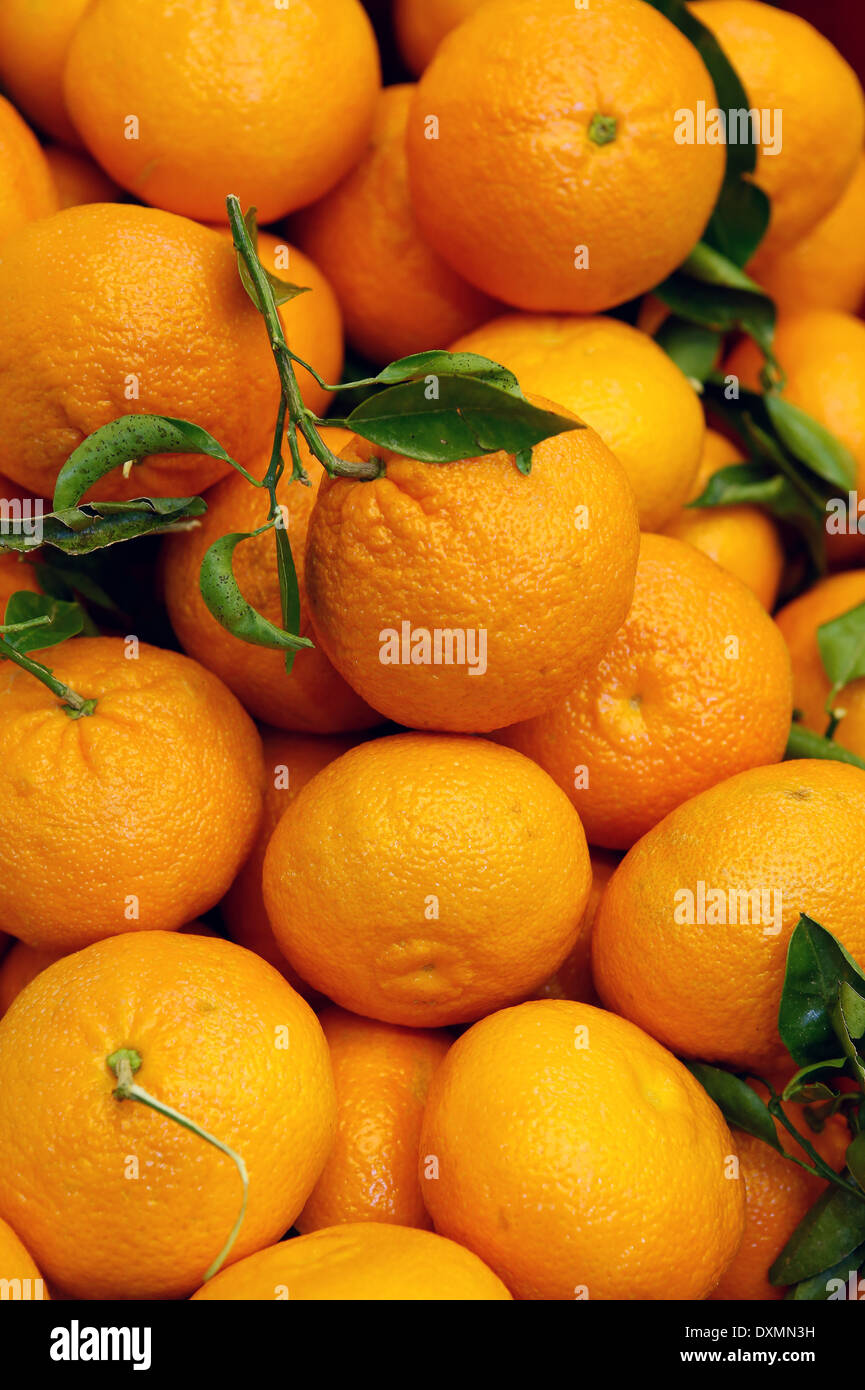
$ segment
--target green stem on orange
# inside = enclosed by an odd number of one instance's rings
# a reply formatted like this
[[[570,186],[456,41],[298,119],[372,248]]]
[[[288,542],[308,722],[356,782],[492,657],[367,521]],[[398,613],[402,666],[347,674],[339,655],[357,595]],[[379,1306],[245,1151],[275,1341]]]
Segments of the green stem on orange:
[[[141,1103],[177,1123],[218,1149],[233,1161],[241,1178],[243,1190],[242,1202],[237,1218],[223,1247],[204,1275],[205,1282],[216,1274],[230,1254],[245,1217],[248,1202],[249,1182],[246,1166],[242,1157],[222,1141],[172,1107],[158,1100],[134,1081],[134,1075],[142,1065],[141,1055],[134,1049],[124,1048],[113,1052],[106,1060],[109,1067],[115,1074],[118,1084],[113,1093],[119,1101],[130,1099]]]
[[[599,147],[614,141],[617,133],[617,121],[615,117],[603,115],[597,111],[593,116],[588,128],[588,138]]]
[[[97,700],[84,698],[66,684],[57,679],[49,668],[35,661],[24,653],[20,652],[0,635],[0,658],[7,659],[38,679],[60,700],[65,713],[71,718],[93,715],[97,706]],[[39,625],[35,622],[11,626],[1,631],[12,631],[26,627]]]
[[[780,1123],[805,1151],[812,1160],[811,1165],[785,1150],[783,1155],[814,1176],[821,1177],[846,1191],[861,1201],[865,1201],[865,1192],[857,1185],[847,1182],[831,1165],[826,1162],[815,1148],[788,1118],[784,1112],[778,1096],[774,1092],[768,1103],[768,1108],[773,1117]]]

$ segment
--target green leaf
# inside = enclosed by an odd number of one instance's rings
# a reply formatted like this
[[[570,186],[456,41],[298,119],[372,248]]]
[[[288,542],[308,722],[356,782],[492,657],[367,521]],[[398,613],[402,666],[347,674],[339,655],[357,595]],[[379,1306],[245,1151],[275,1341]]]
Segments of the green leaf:
[[[837,1057],[839,1039],[832,1016],[838,1002],[841,983],[845,981],[855,990],[865,989],[865,975],[840,942],[828,930],[802,913],[789,942],[785,977],[779,1013],[779,1032],[785,1045],[799,1067]]]
[[[765,292],[740,267],[716,250],[703,242],[699,242],[679,268],[682,273],[704,284],[744,291],[765,297]]]
[[[849,1033],[852,1039],[862,1038],[865,1033],[865,995],[858,993],[847,981],[843,980],[840,987],[839,998]]]
[[[788,1301],[828,1301],[834,1294],[836,1298],[839,1292],[836,1280],[845,1288],[845,1298],[850,1286],[850,1275],[857,1276],[865,1263],[865,1243],[832,1266],[820,1273],[798,1283],[789,1290],[786,1296]]]
[[[819,422],[775,392],[767,392],[764,398],[765,407],[780,440],[795,458],[799,459],[816,474],[829,482],[848,490],[855,487],[857,475],[856,462],[849,450]]]
[[[704,240],[736,265],[742,268],[750,261],[761,243],[768,229],[771,215],[771,203],[764,191],[746,178],[735,176],[726,178],[711,218],[704,234]]]
[[[82,555],[146,535],[182,529],[206,512],[206,503],[199,497],[158,499],[142,498],[123,503],[109,502],[89,503],[48,514],[42,520],[42,543],[70,555]],[[31,547],[15,543],[22,541],[22,537],[6,536],[0,539],[0,550],[27,549]]]
[[[662,324],[655,336],[658,343],[689,380],[702,385],[715,365],[720,350],[722,338],[719,332],[699,324],[692,323],[671,315]]]
[[[468,377],[492,382],[504,390],[521,397],[522,393],[516,376],[500,364],[477,354],[464,352],[456,353],[433,350],[406,357],[392,363],[379,372],[376,380],[386,385],[402,384],[407,382],[425,380],[429,377]]]
[[[836,694],[853,681],[865,677],[865,602],[817,628],[817,640],[823,666],[832,687],[832,695]]]
[[[286,632],[295,633],[299,632],[301,617],[301,607],[298,580],[287,528],[278,521],[275,527],[278,572],[280,588],[283,628]],[[295,648],[287,648],[285,652],[286,673],[290,674],[294,663]]]
[[[41,618],[48,618],[48,623],[13,633],[2,634],[4,641],[18,652],[25,654],[51,647],[79,634],[84,626],[84,615],[78,604],[59,601],[50,597],[28,591],[19,591],[11,596],[7,604],[3,624],[10,625],[29,623]]]
[[[230,464],[235,463],[217,441],[199,426],[182,420],[154,415],[124,415],[88,436],[69,458],[61,470],[56,483],[53,504],[55,514],[76,507],[80,500],[96,482],[118,467],[157,454],[204,454]]]
[[[690,1062],[685,1064],[718,1106],[728,1123],[763,1141],[779,1152],[783,1152],[774,1121],[766,1104],[746,1081],[730,1072],[701,1062]]]
[[[450,462],[501,450],[516,456],[549,437],[584,427],[580,421],[532,405],[519,395],[483,379],[464,377],[439,379],[436,399],[428,399],[425,382],[417,381],[391,387],[362,402],[348,418],[347,426],[373,443],[423,461]]]
[[[834,1184],[824,1192],[803,1219],[768,1273],[773,1285],[792,1285],[820,1274],[852,1254],[865,1242],[865,1201]]]
[[[846,1057],[836,1058],[811,1064],[799,1069],[787,1083],[782,1094],[782,1101],[810,1101],[826,1098],[834,1093],[821,1083],[816,1084],[811,1079],[821,1075],[828,1070],[844,1070],[847,1062]],[[819,1091],[820,1095],[811,1093]]]
[[[763,292],[729,288],[723,285],[694,278],[680,271],[676,271],[652,292],[676,314],[684,319],[722,333],[741,331],[752,337],[768,360],[774,361],[772,351],[776,314],[775,306]]]
[[[280,278],[266,269],[259,259],[262,273],[271,288],[276,306],[278,307],[309,291],[309,287],[299,287]],[[237,252],[237,261],[240,279],[247,294],[258,312],[263,313],[263,308],[253,280],[243,257]],[[251,207],[244,216],[244,221],[257,256],[258,254],[259,232],[257,222],[257,208]]]
[[[828,739],[805,728],[800,724],[794,722],[791,728],[785,755],[785,760],[795,760],[817,758],[839,761],[865,770],[865,760],[839,745],[836,741]]]
[[[279,628],[255,610],[243,596],[237,583],[232,566],[234,552],[238,544],[253,537],[256,533],[231,533],[216,541],[207,551],[202,562],[199,581],[201,594],[209,610],[219,623],[240,640],[256,645],[288,651],[296,651],[314,646],[311,641],[296,634]]]

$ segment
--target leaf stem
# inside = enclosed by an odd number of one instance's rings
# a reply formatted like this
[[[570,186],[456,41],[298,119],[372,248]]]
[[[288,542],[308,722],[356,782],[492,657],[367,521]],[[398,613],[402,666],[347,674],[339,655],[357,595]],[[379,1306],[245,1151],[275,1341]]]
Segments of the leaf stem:
[[[813,1175],[830,1181],[861,1201],[865,1201],[865,1192],[856,1185],[849,1183],[827,1163],[807,1139],[788,1118],[782,1108],[779,1098],[773,1089],[771,1098],[768,1103],[768,1108],[773,1116],[788,1132],[812,1159],[812,1165],[792,1154],[784,1151],[786,1157]]]
[[[7,659],[38,679],[60,700],[66,714],[73,719],[93,715],[97,706],[97,699],[85,699],[69,686],[57,679],[49,668],[20,652],[0,635],[0,657]],[[18,625],[24,627],[36,625],[35,623]]]

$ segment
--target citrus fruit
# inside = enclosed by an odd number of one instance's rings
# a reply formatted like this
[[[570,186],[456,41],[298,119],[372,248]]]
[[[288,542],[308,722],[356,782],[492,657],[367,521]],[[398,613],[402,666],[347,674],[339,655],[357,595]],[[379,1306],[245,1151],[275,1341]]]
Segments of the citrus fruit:
[[[419,75],[425,69],[445,35],[462,22],[478,8],[484,0],[395,0],[393,18],[401,55],[411,71]]]
[[[39,1271],[31,1257],[10,1226],[0,1219],[0,1285],[4,1290],[3,1299],[48,1301],[50,1297]]]
[[[836,935],[854,957],[865,964],[865,925],[861,911],[865,874],[865,771],[835,761],[801,760],[745,771],[680,805],[636,844],[613,875],[602,899],[593,930],[594,982],[605,1005],[635,1022],[677,1053],[765,1074],[791,1064],[779,1037],[777,1021],[790,936],[802,912]]]
[[[861,155],[865,125],[865,100],[856,74],[833,45],[803,18],[757,0],[699,0],[689,5],[690,12],[716,36],[744,86],[748,109],[762,115],[754,180],[771,198],[771,218],[763,249],[787,247],[801,239],[827,215],[845,191]]]
[[[265,771],[263,815],[250,853],[221,904],[221,912],[230,938],[253,951],[282,972],[299,992],[308,997],[310,988],[295,975],[275,941],[262,897],[262,871],[268,843],[282,813],[308,781],[330,762],[349,750],[356,740],[348,736],[317,737],[264,729],[262,735]]]
[[[139,1102],[114,1095],[119,1080],[109,1061],[119,1049],[132,1049],[141,1061],[133,1081],[240,1154],[249,1174],[249,1203],[230,1257],[234,1261],[272,1243],[292,1224],[324,1164],[335,1132],[335,1097],[326,1043],[312,1011],[278,973],[251,953],[219,939],[158,932],[107,939],[51,965],[18,997],[0,1024],[0,1215],[13,1224],[50,1281],[75,1298],[181,1298],[197,1288],[229,1236],[241,1205],[242,1186],[234,1162],[195,1133]]]
[[[177,928],[220,901],[251,847],[261,811],[262,762],[260,741],[254,726],[228,689],[208,671],[182,655],[114,638],[76,638],[44,654],[56,678],[96,705],[93,712],[73,720],[55,695],[26,671],[4,664],[0,708],[0,926],[33,947],[68,951],[115,933]]]
[[[49,216],[58,208],[57,192],[45,157],[34,135],[15,109],[4,97],[0,96],[0,242],[4,240],[31,221]]]
[[[445,38],[418,85],[407,132],[411,192],[418,223],[429,242],[461,275],[492,296],[522,309],[591,313],[611,307],[652,288],[682,262],[700,238],[714,206],[725,168],[722,147],[675,140],[676,111],[716,102],[711,79],[696,50],[664,16],[639,0],[612,0],[580,10],[569,0],[498,0],[481,8]]]
[[[736,1251],[743,1229],[743,1187],[725,1172],[736,1147],[718,1109],[682,1064],[651,1038],[623,1020],[586,1004],[548,999],[503,1010],[477,1023],[454,1044],[431,1083],[421,1136],[420,1165],[424,1199],[438,1231],[477,1253],[520,1299],[662,1300],[701,1299],[713,1288]]]
[[[834,575],[822,580],[779,612],[777,622],[790,650],[793,665],[794,703],[806,727],[821,735],[826,732],[830,717],[827,708],[831,685],[824,667],[818,642],[818,629],[865,603],[865,571],[852,571]],[[833,709],[845,712],[832,736],[839,745],[865,758],[865,679],[859,678],[846,685],[832,700]]]
[[[633,494],[620,464],[592,429],[577,429],[541,442],[534,450],[531,473],[526,477],[506,452],[444,464],[423,463],[355,440],[341,452],[345,459],[384,458],[384,474],[374,481],[324,479],[310,521],[306,560],[306,592],[318,640],[338,671],[378,711],[397,722],[415,727],[484,732],[542,711],[566,693],[577,672],[599,655],[624,618],[631,599],[639,536]]]
[[[244,207],[256,206],[261,222],[269,222],[320,197],[354,165],[367,138],[380,81],[378,52],[372,28],[359,0],[295,0],[289,5],[263,5],[255,0],[150,0],[145,10],[136,0],[94,0],[75,32],[67,57],[64,91],[72,118],[89,150],[117,183],[152,205],[205,221],[226,221],[226,195],[236,194]]]
[[[748,267],[748,273],[761,284],[783,313],[817,309],[834,309],[853,313],[858,309],[865,294],[865,242],[860,233],[865,220],[865,157],[861,155],[855,171],[842,196],[811,232],[785,250],[775,252],[759,250]]]
[[[302,595],[300,634],[316,642],[314,648],[297,651],[290,675],[286,671],[284,651],[248,644],[222,627],[206,606],[199,587],[200,566],[209,547],[229,532],[250,532],[265,524],[269,509],[269,496],[234,471],[208,494],[208,510],[198,527],[165,540],[163,576],[168,613],[175,631],[186,652],[221,677],[254,716],[276,727],[316,733],[331,733],[372,727],[381,720],[332,667],[311,627],[304,588],[303,564],[309,521],[324,471],[300,439],[301,455],[313,487],[290,482],[290,464],[277,489],[277,498],[284,511]],[[281,627],[282,613],[275,535],[272,530],[243,542],[234,552],[233,570],[243,596],[267,619]],[[349,437],[345,431],[324,430],[323,437],[332,447]],[[263,478],[268,460],[263,456],[252,471]]]
[[[590,852],[592,883],[576,944],[557,972],[547,980],[534,997],[572,1000],[594,1004],[598,1002],[593,983],[591,965],[591,935],[595,917],[605,888],[620,859],[618,855],[592,848]],[[2,988],[2,970],[0,970],[0,988]]]
[[[634,600],[630,613],[595,668],[573,683],[565,700],[541,716],[502,732],[501,738],[543,766],[569,796],[579,812],[590,843],[613,849],[628,848],[676,806],[739,771],[782,759],[788,738],[793,709],[790,659],[778,629],[746,586],[687,543],[662,536],[643,534]]]
[[[67,144],[78,145],[79,139],[67,111],[63,93],[63,71],[72,34],[90,0],[3,0],[0,4],[0,80],[18,106],[41,128]]]
[[[329,1046],[337,1096],[337,1136],[323,1172],[295,1225],[302,1234],[350,1222],[381,1221],[404,1227],[432,1227],[422,1199],[417,1171],[421,1120],[432,1076],[446,1054],[452,1038],[443,1031],[404,1028],[358,1017],[331,1005],[318,1016]]]
[[[471,1019],[536,990],[561,964],[575,943],[591,885],[589,858],[579,818],[552,780],[529,760],[485,740],[409,733],[376,740],[356,747],[319,772],[282,814],[271,839],[264,864],[264,900],[278,944],[301,977],[346,1009],[384,1021],[412,1026],[438,1026]]]
[[[739,504],[726,506],[682,507],[663,527],[664,534],[695,546],[752,590],[763,606],[771,612],[776,600],[784,566],[784,553],[777,527],[769,516],[757,506]],[[688,500],[693,501],[702,495],[713,475],[721,469],[745,461],[744,455],[720,433],[710,429],[706,431],[701,464]]]
[[[504,1285],[478,1258],[459,1245],[432,1232],[362,1221],[319,1231],[275,1245],[222,1272],[192,1296],[194,1300],[268,1301],[277,1300],[300,1301],[502,1301],[511,1297]]]
[[[504,365],[516,375],[523,390],[543,395],[569,408],[596,431],[622,464],[634,489],[643,530],[658,530],[687,498],[699,463],[705,428],[699,398],[685,376],[651,337],[613,318],[508,314],[490,322],[454,343],[451,350],[478,353]]]
[[[84,153],[57,145],[46,147],[44,152],[58,195],[58,207],[63,208],[92,203],[103,203],[121,200],[121,191],[103,171]]]
[[[0,343],[0,470],[41,497],[51,497],[59,469],[88,434],[123,414],[152,413],[187,419],[211,432],[231,456],[248,465],[269,447],[280,393],[263,322],[243,290],[232,248],[214,231],[168,213],[130,205],[95,204],[66,209],[19,232],[4,245],[0,266],[0,297],[4,306],[4,329]],[[91,490],[87,497],[189,496],[224,476],[229,465],[204,455],[154,456],[135,466],[127,480],[116,469]]]

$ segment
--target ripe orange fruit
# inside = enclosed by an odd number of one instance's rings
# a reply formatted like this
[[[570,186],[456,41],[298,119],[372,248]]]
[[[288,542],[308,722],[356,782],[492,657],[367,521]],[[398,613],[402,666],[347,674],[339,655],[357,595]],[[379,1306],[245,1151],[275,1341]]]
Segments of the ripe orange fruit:
[[[36,3],[32,0],[3,0],[0,10],[0,80],[15,102],[36,125],[67,144],[79,145],[79,138],[68,113],[63,94],[63,71],[72,34],[90,0],[52,0],[48,3]]]
[[[70,150],[58,145],[53,145],[46,148],[44,152],[58,195],[58,207],[64,208],[86,204],[119,201],[123,196],[121,191],[93,161],[80,151]]]
[[[555,974],[550,977],[536,993],[535,997],[571,1000],[593,1004],[598,1003],[591,971],[591,936],[595,917],[607,884],[621,857],[592,847],[590,854],[592,881],[589,896],[580,925],[579,935],[574,948]],[[0,987],[2,987],[2,970],[0,970]]]
[[[801,239],[827,215],[845,191],[860,158],[865,130],[865,100],[856,74],[833,45],[801,17],[756,0],[698,0],[688,8],[715,35],[743,83],[750,109],[765,113],[754,180],[771,197],[771,220],[763,249],[787,247]]]
[[[326,1165],[295,1226],[304,1234],[350,1222],[385,1222],[404,1227],[432,1228],[424,1205],[417,1172],[421,1121],[430,1083],[452,1040],[447,1032],[405,1028],[357,1017],[331,1005],[318,1017],[329,1046],[337,1096],[337,1136]]]
[[[406,66],[417,75],[423,72],[444,37],[478,8],[484,0],[395,0],[393,18],[400,51]]]
[[[806,727],[820,734],[826,733],[829,719],[826,707],[831,685],[824,668],[818,644],[818,628],[865,603],[865,571],[850,571],[825,578],[779,612],[777,622],[790,650],[793,665],[794,703]],[[865,679],[860,678],[845,686],[833,702],[836,709],[846,711],[834,734],[835,741],[852,752],[865,757]]]
[[[166,213],[129,205],[98,204],[68,209],[22,230],[4,245],[0,266],[0,298],[4,307],[4,329],[0,342],[0,470],[41,496],[51,497],[60,467],[85,436],[122,414],[153,413],[188,419],[210,431],[231,456],[248,466],[269,448],[280,392],[264,326],[241,285],[232,248],[214,231]],[[138,463],[127,480],[116,469],[89,491],[88,497],[186,496],[206,488],[229,470],[221,461],[201,455],[162,455]]]
[[[371,1222],[337,1226],[280,1243],[222,1272],[192,1296],[196,1300],[267,1301],[288,1299],[292,1301],[504,1301],[511,1297],[504,1285],[478,1258],[459,1245],[431,1232]]]
[[[748,267],[748,273],[766,289],[783,313],[814,309],[832,309],[854,313],[859,307],[865,294],[865,242],[860,234],[865,218],[865,156],[860,156],[855,172],[839,200],[809,233],[786,250],[773,251],[760,249]]]
[[[48,164],[35,136],[13,107],[4,97],[0,96],[0,241],[5,241],[8,237],[31,221],[49,216],[58,208],[57,194]]]
[[[614,874],[603,896],[593,929],[593,967],[596,987],[605,1005],[632,1020],[679,1054],[748,1069],[759,1076],[791,1065],[776,1028],[790,934],[803,912],[835,934],[854,957],[865,964],[865,922],[861,909],[865,884],[865,772],[834,761],[802,760],[745,771],[681,805],[636,844]]]
[[[344,458],[383,457],[387,472],[375,481],[324,480],[311,518],[306,556],[306,590],[316,634],[334,665],[371,706],[397,722],[415,727],[484,732],[540,712],[564,695],[583,666],[597,657],[625,617],[631,599],[639,536],[633,494],[620,464],[592,429],[575,429],[536,446],[530,476],[523,475],[504,451],[445,465],[418,462],[356,440],[342,451]]]
[[[265,903],[278,944],[301,976],[346,1009],[391,1023],[432,1027],[469,1020],[533,992],[559,967],[575,943],[592,882],[589,858],[579,817],[549,777],[527,759],[487,741],[410,733],[373,741],[355,748],[322,770],[291,803],[277,824],[266,854],[263,881]]]
[[[112,934],[179,927],[220,901],[250,849],[261,812],[262,761],[260,741],[254,726],[225,685],[188,658],[142,644],[138,650],[120,638],[76,638],[44,654],[56,678],[96,704],[94,713],[71,720],[57,697],[33,677],[8,663],[3,667],[0,707],[0,926],[33,947],[69,951]]]
[[[300,791],[322,768],[351,748],[356,740],[348,736],[315,737],[265,729],[262,733],[265,771],[263,815],[250,853],[221,904],[221,912],[230,937],[239,944],[253,951],[284,974],[291,984],[307,998],[313,992],[292,970],[276,943],[265,908],[262,893],[262,871],[268,843],[283,812]]]
[[[0,1214],[14,1226],[49,1279],[74,1298],[181,1298],[194,1291],[227,1239],[240,1207],[241,1183],[234,1163],[200,1137],[136,1101],[115,1098],[116,1075],[106,1061],[119,1048],[133,1048],[142,1059],[134,1081],[235,1150],[245,1161],[250,1183],[248,1209],[230,1257],[234,1261],[270,1244],[291,1226],[324,1165],[335,1128],[335,1098],[327,1047],[313,1012],[278,974],[251,953],[218,939],[155,932],[108,939],[51,965],[18,997],[0,1025]]]
[[[198,584],[201,564],[208,547],[228,532],[251,532],[267,521],[269,497],[234,471],[208,494],[208,511],[197,528],[166,539],[163,572],[166,601],[172,625],[185,650],[227,683],[251,714],[273,726],[315,733],[332,733],[371,727],[382,721],[344,681],[327,658],[310,625],[303,575],[303,564],[310,518],[324,471],[300,439],[301,453],[313,487],[290,483],[290,461],[277,492],[279,503],[287,510],[288,530],[302,595],[301,634],[317,642],[314,648],[297,652],[290,676],[286,671],[284,651],[244,643],[221,626],[206,607]],[[275,536],[272,530],[240,544],[234,554],[233,569],[242,592],[263,616],[281,627],[282,615]],[[333,449],[350,436],[344,431],[324,430],[324,439]],[[263,478],[268,461],[263,456],[251,471]]]
[[[775,625],[746,586],[691,546],[668,537],[643,534],[633,604],[627,619],[594,669],[588,669],[561,703],[537,718],[503,731],[501,739],[541,764],[569,796],[579,812],[590,843],[613,849],[629,847],[676,806],[739,771],[781,760],[788,740],[793,704],[789,654]]]
[[[10,1291],[4,1298],[49,1301],[50,1297],[38,1268],[27,1251],[10,1226],[4,1221],[0,1220],[0,1280],[5,1286],[8,1280]]]
[[[474,1026],[455,1043],[433,1079],[422,1128],[420,1163],[424,1198],[438,1231],[479,1254],[520,1299],[702,1299],[713,1288],[736,1251],[743,1230],[743,1184],[728,1179],[725,1169],[736,1146],[717,1108],[679,1061],[639,1029],[590,1005],[548,999],[502,1010]],[[651,1137],[645,1145],[633,1142],[637,1132]]]
[[[784,566],[784,553],[777,527],[768,515],[758,507],[749,504],[701,508],[682,507],[663,528],[664,534],[695,546],[752,590],[763,606],[771,613],[776,600]],[[744,455],[722,435],[710,429],[706,431],[701,464],[688,500],[692,501],[701,496],[713,474],[733,464],[744,462]]]
[[[510,314],[494,320],[454,343],[451,350],[474,352],[501,363],[516,375],[524,391],[536,392],[564,405],[597,431],[622,464],[634,489],[643,530],[658,530],[689,495],[699,462],[705,427],[700,400],[685,376],[652,338],[613,318]]]
[[[358,0],[316,0],[316,4],[263,5],[257,0],[151,0],[144,11],[137,0],[94,0],[74,34],[65,68],[65,96],[75,124],[94,157],[119,184],[150,204],[205,221],[226,221],[226,195],[237,194],[244,207],[256,206],[265,224],[320,197],[354,165],[366,142],[380,81],[378,52],[371,24]]]
[[[638,0],[612,0],[577,11],[572,0],[498,0],[482,7],[444,40],[418,85],[407,132],[411,193],[420,228],[435,249],[465,278],[496,298],[523,309],[587,313],[606,309],[651,289],[689,254],[709,219],[724,175],[722,146],[676,143],[676,111],[715,103],[714,86],[696,50],[664,16]]]
[[[494,314],[497,304],[463,279],[422,240],[409,198],[405,134],[414,87],[406,84],[386,88],[379,96],[374,125],[366,152],[343,181],[312,207],[301,213],[293,224],[300,243],[321,266],[336,289],[345,317],[348,337],[357,351],[373,362],[384,364],[423,350],[439,348]]]

